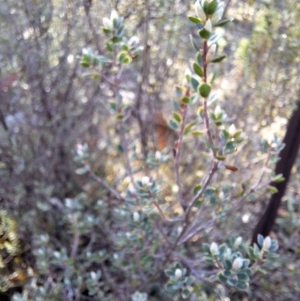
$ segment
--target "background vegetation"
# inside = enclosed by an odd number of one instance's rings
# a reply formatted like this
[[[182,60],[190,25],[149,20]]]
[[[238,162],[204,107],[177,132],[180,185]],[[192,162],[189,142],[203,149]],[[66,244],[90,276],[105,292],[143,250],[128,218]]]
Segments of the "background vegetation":
[[[262,253],[249,245],[253,228],[272,191],[268,186],[288,119],[299,100],[300,34],[298,27],[300,8],[298,1],[230,1],[225,3],[224,18],[234,18],[233,22],[215,30],[223,36],[217,41],[219,54],[225,53],[227,58],[209,69],[210,75],[217,74],[212,89],[220,95],[208,109],[216,114],[222,110],[222,124],[228,131],[232,123],[242,133],[237,150],[226,157],[226,166],[218,170],[210,186],[194,205],[192,216],[198,217],[196,230],[188,239],[177,240],[188,221],[180,220],[189,204],[185,203],[202,189],[198,186],[209,176],[211,152],[206,142],[206,130],[201,118],[201,105],[189,105],[185,126],[189,126],[181,146],[181,157],[173,156],[172,148],[181,130],[175,130],[177,116],[182,119],[182,104],[174,86],[184,86],[185,70],[192,67],[196,52],[191,43],[190,34],[198,47],[202,47],[196,26],[186,17],[194,14],[194,3],[186,0],[180,1],[139,0],[133,1],[51,0],[3,0],[0,9],[0,191],[1,198],[0,227],[0,287],[4,298],[19,300],[177,300],[184,297],[190,300],[297,300],[300,296],[299,253],[299,159],[296,164],[273,235],[279,242],[278,258],[271,250]],[[114,44],[103,18],[110,18],[112,10],[116,10],[124,26]],[[222,132],[210,114],[214,136]],[[236,258],[243,258],[242,266],[233,265]],[[236,274],[244,268],[244,277]]]

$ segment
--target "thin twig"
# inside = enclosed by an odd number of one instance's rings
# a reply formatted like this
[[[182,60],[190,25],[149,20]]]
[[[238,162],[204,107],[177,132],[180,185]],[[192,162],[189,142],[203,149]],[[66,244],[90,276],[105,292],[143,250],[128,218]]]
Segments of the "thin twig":
[[[104,181],[99,177],[94,174],[96,173],[94,173],[89,165],[86,165],[86,166],[91,177],[94,180],[100,184],[106,189],[119,200],[123,202],[125,202],[125,199],[119,192],[112,188]]]
[[[155,202],[154,200],[153,204],[155,205],[159,212],[161,217],[163,220],[164,221],[169,223],[173,223],[183,221],[183,218],[182,217],[178,218],[171,219],[167,218],[156,200]]]
[[[179,202],[182,206],[183,203],[182,198],[182,185],[180,177],[179,169],[180,161],[181,150],[182,148],[183,134],[185,126],[185,122],[187,113],[187,107],[185,104],[182,108],[182,120],[179,135],[178,143],[176,151],[174,166],[174,168],[176,183],[178,187],[178,194]]]
[[[70,256],[74,261],[76,258],[79,244],[80,234],[78,227],[78,223],[77,218],[75,214],[72,214],[71,222],[74,230],[74,234],[73,243]]]

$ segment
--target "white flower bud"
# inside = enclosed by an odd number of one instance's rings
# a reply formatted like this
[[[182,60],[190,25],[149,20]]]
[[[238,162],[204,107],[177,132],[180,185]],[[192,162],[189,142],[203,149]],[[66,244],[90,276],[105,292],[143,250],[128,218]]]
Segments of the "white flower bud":
[[[210,247],[210,251],[212,254],[213,255],[218,255],[219,253],[219,249],[217,243],[213,242],[212,243]]]
[[[181,227],[180,225],[177,229],[177,234],[180,235],[183,229],[182,225]]]
[[[271,239],[268,235],[265,239],[264,237],[263,246],[263,250],[269,250],[269,249],[271,245]]]
[[[146,176],[145,176],[143,177],[142,177],[141,181],[143,186],[148,186],[152,183],[150,183],[150,178]]]
[[[235,125],[233,124],[231,124],[228,131],[231,136],[233,136],[236,132],[237,131]]]
[[[212,32],[212,24],[210,19],[206,20],[206,22],[204,26],[204,30],[205,29],[210,32]]]
[[[217,105],[214,111],[215,116],[216,115],[220,115],[218,114],[222,113],[222,110],[220,106],[218,105]]]
[[[134,36],[130,38],[128,42],[128,45],[131,47],[136,47],[139,43],[139,38],[136,36]]]
[[[156,151],[155,155],[155,159],[158,161],[160,161],[162,157],[162,156],[160,151]]]
[[[239,247],[242,242],[242,237],[240,236],[236,238],[234,243],[234,247],[237,248]]]
[[[73,204],[73,200],[69,198],[67,198],[66,197],[65,202],[66,207],[71,208],[72,208]]]
[[[182,277],[182,270],[178,268],[175,270],[175,277],[178,279]]]
[[[109,30],[113,30],[113,22],[109,19],[105,17],[104,19],[103,17],[103,24],[105,28]]]
[[[232,264],[232,268],[235,270],[238,270],[242,267],[243,263],[243,259],[239,257],[235,259]]]
[[[140,218],[140,216],[139,212],[134,212],[133,215],[133,219],[135,222],[139,222]]]
[[[201,21],[205,21],[206,19],[206,15],[204,11],[202,6],[199,1],[196,1],[195,4],[195,11],[196,15]]]
[[[118,19],[119,17],[118,13],[114,10],[111,12],[110,20],[113,21],[114,19]]]
[[[97,275],[93,270],[90,274],[90,275],[92,279],[93,280],[97,280]]]

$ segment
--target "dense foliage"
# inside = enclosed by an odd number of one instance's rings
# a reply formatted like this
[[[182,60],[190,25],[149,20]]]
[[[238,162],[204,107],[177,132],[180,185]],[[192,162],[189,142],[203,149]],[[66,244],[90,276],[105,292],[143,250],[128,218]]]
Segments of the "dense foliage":
[[[275,190],[269,183],[283,180],[272,171],[283,146],[280,142],[287,120],[299,98],[299,53],[300,33],[297,27],[300,11],[298,1],[230,1],[224,4],[218,1],[162,1],[154,0],[118,1],[4,0],[0,8],[0,182],[1,207],[0,216],[0,290],[15,301],[24,300],[226,300],[291,300],[299,295],[299,248],[297,240],[299,213],[297,162],[273,238],[258,236],[258,245],[250,246],[251,233],[264,202]]]

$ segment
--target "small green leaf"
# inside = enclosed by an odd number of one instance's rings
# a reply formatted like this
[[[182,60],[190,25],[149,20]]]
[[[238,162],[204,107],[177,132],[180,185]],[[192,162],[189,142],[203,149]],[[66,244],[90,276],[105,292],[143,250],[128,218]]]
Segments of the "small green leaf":
[[[201,190],[201,186],[202,185],[198,184],[194,187],[193,194],[195,195]]]
[[[257,239],[257,241],[260,247],[262,247],[264,239],[264,237],[260,234],[258,234]]]
[[[195,124],[193,121],[192,123],[190,123],[185,126],[183,134],[186,135],[190,132],[192,128]]]
[[[185,88],[180,86],[175,86],[175,91],[176,95],[180,97],[184,94],[185,90]]]
[[[191,293],[189,289],[186,288],[182,290],[181,295],[183,299],[187,299],[190,295]]]
[[[205,10],[204,10],[206,14],[211,15],[215,12],[218,6],[218,1],[216,0],[214,0],[210,2],[209,1],[208,5],[207,5]]]
[[[195,59],[198,65],[201,66],[202,66],[202,57],[200,53],[201,52],[197,52],[196,57],[195,55]]]
[[[196,44],[194,40],[192,35],[190,33],[190,40],[191,44],[194,48],[197,52],[199,49],[198,45]]]
[[[206,198],[210,197],[214,195],[216,190],[214,187],[210,187],[206,188],[206,189],[204,193],[204,197]]]
[[[215,34],[210,37],[208,41],[208,47],[217,42],[223,35],[223,34],[218,33],[220,34]]]
[[[278,242],[276,240],[272,240],[271,243],[271,247],[270,245],[269,251],[274,252],[278,249]]]
[[[207,100],[207,104],[208,106],[212,104],[212,103],[216,101],[219,95],[219,93],[217,92],[213,92],[215,93],[210,94]]]
[[[106,45],[106,49],[111,52],[113,51],[113,48],[111,43],[107,42]]]
[[[223,273],[220,273],[218,276],[219,281],[223,283],[227,283],[227,279],[224,275]]]
[[[112,110],[116,110],[116,103],[114,102],[110,102],[109,104]]]
[[[182,103],[187,104],[191,103],[190,102],[190,98],[186,97],[183,97],[180,99]]]
[[[235,134],[232,136],[234,139],[238,139],[240,136],[242,132],[241,130],[237,130]]]
[[[249,285],[248,282],[237,282],[235,286],[238,290],[242,291],[246,291],[247,290]]]
[[[111,63],[111,60],[107,58],[104,56],[98,56],[99,61],[103,63]]]
[[[210,245],[206,243],[203,245],[203,251],[207,253],[210,253]]]
[[[203,77],[203,71],[201,67],[196,63],[194,61],[193,65],[193,69],[195,73],[201,77]]]
[[[213,26],[218,27],[220,27],[226,25],[228,23],[233,21],[233,19],[231,18],[229,19],[225,19],[220,21]]]
[[[280,183],[284,181],[285,179],[282,174],[279,174],[273,177],[271,177],[272,182],[276,183]]]
[[[194,136],[202,136],[203,134],[204,133],[198,130],[194,130],[190,132],[192,133],[191,134]]]
[[[191,84],[194,90],[197,91],[199,84],[199,82],[193,77],[191,77]]]
[[[117,59],[119,62],[123,62],[127,55],[127,52],[125,51],[120,51],[117,55]]]
[[[80,65],[84,68],[88,68],[90,65],[88,62],[82,61],[81,60]]]
[[[226,259],[228,260],[225,260],[224,264],[224,268],[227,270],[230,270],[232,268],[232,264],[230,260]]]
[[[93,67],[97,67],[99,63],[99,59],[97,57],[93,57],[92,62]]]
[[[200,30],[199,29],[198,33],[201,38],[205,40],[208,40],[210,38],[211,34],[209,31],[204,28]]]
[[[178,113],[174,112],[173,115],[174,119],[179,122],[181,122],[181,117]]]
[[[76,174],[81,175],[82,175],[88,172],[89,168],[86,166],[76,169]]]
[[[226,55],[222,55],[222,56],[217,57],[211,60],[210,59],[210,63],[216,63],[220,62],[226,58]]]
[[[221,139],[222,137],[225,141],[229,141],[228,140],[230,137],[230,133],[229,135],[228,131],[224,130],[223,129],[220,135],[221,135]]]
[[[193,16],[188,16],[188,19],[192,22],[196,24],[201,24],[201,20]]]
[[[173,130],[177,130],[178,128],[178,123],[175,121],[171,119],[171,121],[170,119],[168,123],[169,125]]]
[[[207,98],[209,96],[211,89],[211,87],[207,84],[205,83],[201,85],[198,90],[199,93],[202,97]]]
[[[229,278],[228,280],[227,278],[227,284],[231,286],[236,286],[238,282],[237,281],[237,280],[233,278]]]
[[[270,193],[274,194],[278,192],[278,189],[275,187],[271,185],[268,185],[267,188]]]
[[[124,58],[123,63],[127,65],[127,64],[131,63],[132,59],[129,55],[128,55]]]
[[[127,51],[129,51],[129,49],[128,45],[124,44],[122,46],[122,50]]]
[[[228,141],[225,145],[223,149],[223,153],[226,154],[228,154],[234,152],[236,149],[236,143],[233,141]]]

